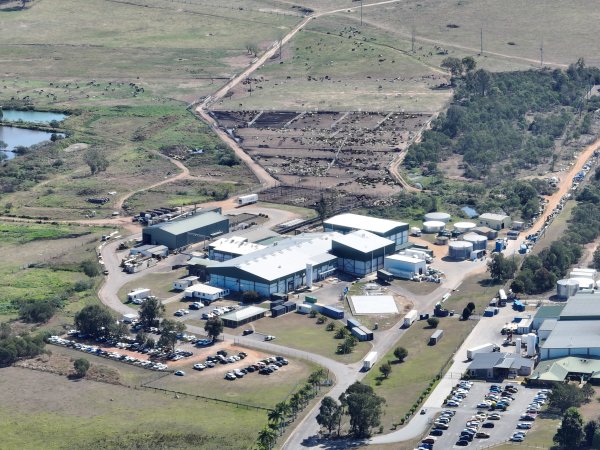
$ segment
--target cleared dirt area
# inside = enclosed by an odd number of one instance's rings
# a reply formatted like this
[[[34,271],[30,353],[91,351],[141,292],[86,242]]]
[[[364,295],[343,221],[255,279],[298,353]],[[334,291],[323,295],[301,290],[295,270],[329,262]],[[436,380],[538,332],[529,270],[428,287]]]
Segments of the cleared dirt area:
[[[430,114],[409,114],[398,112],[383,113],[377,112],[357,112],[263,111],[213,111],[212,116],[237,140],[247,153],[285,186],[313,189],[333,189],[349,194],[370,196],[375,198],[386,197],[399,191],[399,186],[389,174],[387,168],[397,154],[406,148],[419,129],[426,123]]]

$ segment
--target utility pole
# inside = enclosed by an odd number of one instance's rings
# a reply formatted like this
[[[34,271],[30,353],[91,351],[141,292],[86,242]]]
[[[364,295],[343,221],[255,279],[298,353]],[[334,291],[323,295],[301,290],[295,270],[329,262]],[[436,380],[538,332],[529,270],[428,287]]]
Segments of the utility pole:
[[[411,31],[411,50],[414,54],[415,48],[415,29],[414,24]]]
[[[542,38],[540,49],[540,65],[542,68],[544,64],[543,59],[543,40]]]
[[[362,28],[363,22],[363,0],[361,0],[360,5],[360,24]]]
[[[480,28],[480,55],[483,55],[483,28]]]

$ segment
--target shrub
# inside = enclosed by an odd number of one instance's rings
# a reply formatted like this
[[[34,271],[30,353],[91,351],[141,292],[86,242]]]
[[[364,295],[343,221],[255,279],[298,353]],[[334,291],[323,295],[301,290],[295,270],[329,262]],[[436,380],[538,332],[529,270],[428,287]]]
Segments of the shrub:
[[[428,325],[432,328],[437,328],[437,327],[439,323],[439,319],[434,317],[430,317],[427,321]]]

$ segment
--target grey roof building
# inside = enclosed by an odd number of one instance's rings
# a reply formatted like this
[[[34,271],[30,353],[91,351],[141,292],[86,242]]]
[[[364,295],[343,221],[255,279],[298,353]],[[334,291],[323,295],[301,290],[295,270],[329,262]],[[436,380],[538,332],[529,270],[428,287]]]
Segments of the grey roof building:
[[[389,255],[393,254],[395,250],[395,243],[388,239],[363,230],[359,230],[337,237],[332,240],[332,253],[338,257],[338,269],[342,272],[361,277],[384,267],[384,258]]]
[[[224,326],[235,328],[235,327],[243,325],[259,319],[264,317],[266,313],[266,309],[261,308],[256,306],[248,306],[229,313],[221,316]]]
[[[360,230],[364,230],[394,242],[397,250],[408,241],[409,225],[406,223],[350,213],[338,215],[324,221],[324,231],[336,231],[343,234],[347,234],[353,231]]]
[[[490,352],[492,353],[477,353],[473,355],[473,360],[470,364],[468,370],[470,376],[474,378],[485,379],[502,379],[519,376],[530,376],[534,367],[534,361],[514,353]]]
[[[551,333],[541,347],[540,352],[540,356],[541,360],[555,359],[570,356],[600,356],[600,321],[596,320],[559,320]]]
[[[572,297],[571,297],[560,314],[559,319],[561,321],[592,320],[600,320],[600,296],[595,294],[585,294],[579,293]]]
[[[169,222],[165,222],[149,226],[143,229],[142,238],[144,244],[159,245],[165,245],[171,250],[181,248],[191,244],[205,240],[209,240],[228,232],[229,230],[229,219],[216,212],[208,211],[210,212],[198,213],[189,217]]]
[[[533,318],[532,327],[535,330],[539,329],[543,322],[548,319],[558,319],[561,313],[565,307],[565,304],[560,304],[556,305],[545,305],[540,307],[537,311]]]

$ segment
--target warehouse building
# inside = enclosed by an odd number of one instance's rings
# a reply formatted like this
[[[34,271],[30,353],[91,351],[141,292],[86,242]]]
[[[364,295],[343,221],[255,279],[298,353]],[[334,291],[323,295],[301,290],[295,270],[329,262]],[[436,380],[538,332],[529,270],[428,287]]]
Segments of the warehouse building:
[[[497,379],[514,378],[518,376],[531,376],[534,366],[534,360],[525,358],[514,353],[490,352],[492,353],[474,353],[473,359],[468,368],[468,372],[471,378],[482,379]]]
[[[412,279],[414,275],[421,275],[427,273],[426,264],[425,260],[411,256],[405,255],[392,255],[385,257],[384,263],[384,269],[397,277],[405,279]]]
[[[218,239],[209,245],[209,252],[208,259],[219,261],[225,261],[240,256],[255,252],[266,247],[263,245],[249,242],[247,237],[231,236],[233,237],[226,237]]]
[[[584,357],[595,356],[600,357],[600,323],[596,320],[559,320],[546,340],[542,345],[540,351],[540,359],[544,360],[560,358],[568,356],[580,356]]]
[[[570,357],[565,357],[541,362],[529,378],[528,380],[531,384],[540,385],[551,385],[557,383],[562,383],[571,378],[574,377],[583,381],[588,381],[596,385],[600,384],[600,359],[592,358]]]
[[[494,230],[499,230],[509,228],[511,224],[511,219],[508,215],[500,214],[486,213],[479,216],[479,225],[482,226],[488,227]]]
[[[211,260],[207,259],[197,256],[192,256],[185,264],[187,267],[188,275],[193,276],[198,276],[198,281],[203,282],[208,281],[209,277],[207,269],[209,267],[218,264],[218,261]]]
[[[266,310],[262,308],[254,306],[248,306],[221,316],[224,326],[234,328],[252,322],[261,318],[265,317]]]
[[[312,283],[333,274],[337,268],[337,257],[330,252],[333,240],[342,236],[338,233],[323,233],[303,234],[277,242],[265,248],[249,254],[218,263],[207,268],[211,285],[228,289],[233,292],[256,291],[261,295],[267,297],[275,293],[287,293],[296,289],[301,286],[312,286]]]
[[[338,257],[337,262],[337,266],[339,271],[355,276],[362,277],[384,267],[384,258],[395,251],[395,243],[388,239],[376,235],[367,231],[359,230],[344,235],[340,235],[332,240],[332,253]]]
[[[171,250],[179,249],[194,243],[206,240],[210,240],[229,231],[229,219],[216,212],[203,212],[178,220],[156,224],[144,228],[142,235],[143,244],[150,245],[163,245],[167,247]]]
[[[342,234],[347,234],[353,231],[362,230],[367,231],[376,235],[390,240],[394,242],[396,250],[400,249],[402,245],[408,242],[409,230],[409,225],[405,223],[386,219],[376,218],[368,216],[347,213],[338,215],[324,221],[324,230],[338,232]]]
[[[560,304],[556,305],[544,305],[538,308],[533,318],[532,326],[533,330],[538,330],[546,320],[557,320],[562,312],[565,306],[564,304]]]
[[[559,321],[600,320],[600,296],[591,294],[578,293],[568,301],[562,310],[559,317]],[[600,324],[597,325],[600,329]]]

